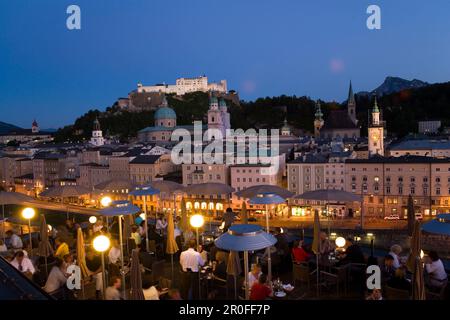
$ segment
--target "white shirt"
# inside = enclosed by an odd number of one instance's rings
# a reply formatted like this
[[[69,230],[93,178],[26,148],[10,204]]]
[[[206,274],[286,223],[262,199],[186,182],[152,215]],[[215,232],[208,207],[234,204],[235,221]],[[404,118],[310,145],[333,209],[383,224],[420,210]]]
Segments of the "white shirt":
[[[249,272],[248,277],[249,284],[249,288],[251,288],[255,282],[257,282],[259,277],[262,273],[261,271],[258,275],[258,277],[255,277],[253,273],[251,272]]]
[[[396,268],[396,269],[400,267],[400,263],[398,255],[391,251],[390,250],[389,255],[391,255],[392,256],[394,260],[393,263],[394,268]]]
[[[121,297],[120,294],[119,290],[114,287],[110,286],[111,287],[107,287],[105,293],[105,300],[120,300]]]
[[[118,262],[120,260],[121,252],[119,248],[113,247],[112,247],[109,252],[108,256],[109,260],[109,262],[114,264]]]
[[[159,297],[159,293],[155,286],[151,286],[151,287],[147,289],[143,289],[143,292],[145,300],[160,300]]]
[[[10,238],[11,247],[14,249],[19,249],[23,248],[23,243],[21,238],[15,234],[13,234]]]
[[[431,264],[426,264],[426,269],[428,273],[433,279],[440,280],[445,280],[447,277],[447,273],[446,275],[445,269],[441,260],[439,259],[436,261],[432,261]]]
[[[187,249],[187,250],[182,252],[180,256],[180,263],[183,270],[183,271],[187,271],[188,267],[193,272],[198,272],[199,268],[197,267],[205,265],[204,264],[204,262],[201,256],[201,254],[196,251],[192,248]]]
[[[167,221],[164,222],[160,219],[158,219],[156,223],[156,230],[162,230],[166,228],[167,226]]]
[[[44,287],[44,290],[48,293],[54,292],[62,287],[66,284],[67,280],[66,276],[64,274],[60,268],[56,266],[54,266],[50,272],[48,278]]]
[[[19,261],[18,263],[17,258],[15,258],[11,261],[11,265],[15,267],[16,269],[25,273],[26,272],[30,272],[33,274],[35,273],[35,269],[30,259],[26,257],[24,257],[21,264],[22,268],[22,270],[20,270],[19,265]]]
[[[180,228],[179,230],[177,226],[174,230],[174,236],[175,238],[182,235],[181,234]]]

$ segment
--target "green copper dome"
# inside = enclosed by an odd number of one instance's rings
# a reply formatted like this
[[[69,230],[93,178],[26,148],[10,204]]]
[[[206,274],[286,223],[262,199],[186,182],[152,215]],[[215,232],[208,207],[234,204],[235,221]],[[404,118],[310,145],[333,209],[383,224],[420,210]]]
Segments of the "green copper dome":
[[[168,107],[161,107],[156,111],[154,116],[155,120],[168,119],[176,119],[176,114],[174,110],[172,108]]]

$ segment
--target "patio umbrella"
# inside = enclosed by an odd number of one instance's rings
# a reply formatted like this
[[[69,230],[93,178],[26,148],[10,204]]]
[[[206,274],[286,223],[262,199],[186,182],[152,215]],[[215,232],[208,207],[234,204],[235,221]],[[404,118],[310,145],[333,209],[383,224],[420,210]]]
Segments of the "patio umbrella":
[[[234,192],[234,188],[226,184],[220,183],[202,183],[200,184],[196,184],[190,185],[184,188],[184,192],[189,194],[208,195],[217,195],[230,194]]]
[[[411,237],[413,234],[415,222],[414,202],[413,201],[412,195],[409,195],[408,197],[407,208],[407,215],[408,231],[408,235]]]
[[[266,217],[266,232],[268,233],[270,232],[269,221],[269,205],[274,204],[280,204],[285,203],[285,199],[275,194],[271,193],[263,193],[257,195],[249,200],[249,203],[253,205],[265,205]],[[272,270],[271,255],[270,248],[271,247],[267,248],[268,264],[268,276],[269,282],[272,278]]]
[[[174,278],[174,267],[173,256],[179,249],[175,239],[174,231],[174,227],[173,214],[169,212],[168,214],[167,221],[167,238],[166,253],[171,255],[171,268],[172,282]]]
[[[413,273],[412,284],[412,296],[413,300],[425,300],[425,290],[423,274],[423,268],[420,255],[421,253],[421,230],[419,221],[415,221],[414,228],[411,241],[411,245],[410,254],[408,258],[407,265],[409,271]]]
[[[22,204],[25,202],[34,202],[34,199],[21,193],[13,192],[0,191],[0,203],[2,206],[2,228],[3,240],[5,241],[6,234],[5,233],[5,205],[12,204]]]
[[[140,265],[139,260],[139,250],[135,248],[132,252],[131,263],[130,275],[131,289],[131,294],[130,298],[133,300],[145,300],[142,287],[142,277]]]
[[[223,234],[215,240],[215,246],[223,250],[236,251],[244,251],[244,266],[246,299],[249,300],[249,294],[248,275],[249,271],[248,258],[248,251],[254,251],[259,250],[273,246],[277,241],[275,237],[269,233],[264,232],[261,226],[246,224],[237,224],[230,226],[227,232]]]
[[[275,194],[285,199],[290,198],[295,194],[283,188],[273,185],[256,185],[237,192],[235,194],[236,196],[246,198],[251,198],[257,196],[258,194],[267,193]]]
[[[121,252],[120,250],[121,256],[121,270],[123,287],[125,292],[125,287],[126,287],[125,283],[124,260],[124,253],[123,255],[124,248],[123,243],[122,220],[123,216],[128,215],[132,215],[140,212],[140,208],[134,205],[127,201],[121,200],[117,201],[113,201],[110,206],[99,211],[99,215],[110,216],[118,216],[119,236],[120,244]]]
[[[133,189],[134,184],[133,184],[131,180],[127,179],[111,179],[98,184],[94,186],[94,189],[104,191],[102,192],[126,193],[128,189],[129,190]]]
[[[145,219],[144,221],[145,225],[145,230],[149,231],[148,230],[148,221],[147,210],[147,206],[146,202],[147,196],[150,196],[155,195],[160,193],[160,190],[154,188],[150,186],[144,186],[136,189],[128,193],[133,196],[142,196],[143,200],[144,211]],[[148,252],[150,251],[149,246],[149,240],[147,235],[146,238],[146,251]]]
[[[422,230],[428,233],[450,236],[450,214],[438,214],[436,218],[422,225]]]
[[[188,222],[186,208],[186,204],[184,198],[181,201],[181,214],[180,229],[184,232],[186,232],[189,227]]]
[[[237,278],[240,274],[242,272],[241,267],[239,256],[239,253],[236,251],[230,251],[227,264],[227,271],[226,269],[227,274],[233,276],[234,280],[234,298],[237,299]]]
[[[174,193],[176,191],[182,191],[184,188],[184,186],[178,183],[171,181],[163,180],[159,180],[161,181],[154,181],[149,183],[149,186],[153,187],[153,188],[158,190],[162,193],[165,193],[169,195]]]
[[[246,206],[246,202],[244,201],[242,205],[241,211],[241,215],[243,223],[246,224],[248,223],[248,214]]]
[[[319,294],[319,265],[320,245],[320,223],[319,214],[317,210],[315,210],[314,217],[314,224],[313,237],[312,250],[316,256],[316,281],[317,279],[316,289],[317,297]]]

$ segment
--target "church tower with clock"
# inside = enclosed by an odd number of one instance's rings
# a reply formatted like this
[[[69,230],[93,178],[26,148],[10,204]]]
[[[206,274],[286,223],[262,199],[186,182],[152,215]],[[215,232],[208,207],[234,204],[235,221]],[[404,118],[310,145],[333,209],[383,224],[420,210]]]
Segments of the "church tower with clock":
[[[380,111],[377,102],[376,95],[375,97],[374,106],[372,110],[371,116],[371,120],[368,127],[368,146],[369,158],[377,154],[384,157],[384,123],[381,118]]]

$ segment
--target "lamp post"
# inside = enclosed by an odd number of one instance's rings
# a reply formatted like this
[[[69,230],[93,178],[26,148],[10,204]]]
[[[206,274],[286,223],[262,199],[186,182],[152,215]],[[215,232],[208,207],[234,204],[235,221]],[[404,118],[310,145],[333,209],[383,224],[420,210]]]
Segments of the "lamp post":
[[[35,210],[32,208],[28,207],[22,210],[22,216],[23,218],[28,220],[28,224],[29,230],[28,228],[29,234],[29,254],[31,255],[32,247],[32,243],[31,224],[31,220],[35,215]]]
[[[95,224],[97,221],[97,217],[95,216],[91,216],[90,218],[89,216],[89,221],[91,224]]]
[[[109,196],[105,196],[101,198],[100,203],[103,208],[109,207],[112,202],[112,200]],[[109,219],[110,218],[106,217],[106,226],[109,233]]]
[[[100,235],[93,239],[93,246],[96,251],[101,253],[102,267],[102,278],[103,292],[102,296],[104,300],[105,298],[106,286],[106,277],[105,268],[104,253],[110,246],[110,239],[104,235]]]
[[[199,228],[203,226],[204,224],[204,218],[201,214],[197,214],[192,216],[191,215],[190,222],[191,226],[195,228],[196,229],[196,233],[197,249],[198,251],[199,239]],[[200,270],[198,270],[198,277],[199,281],[198,286],[199,284],[199,299],[201,296],[201,289],[200,274]]]

